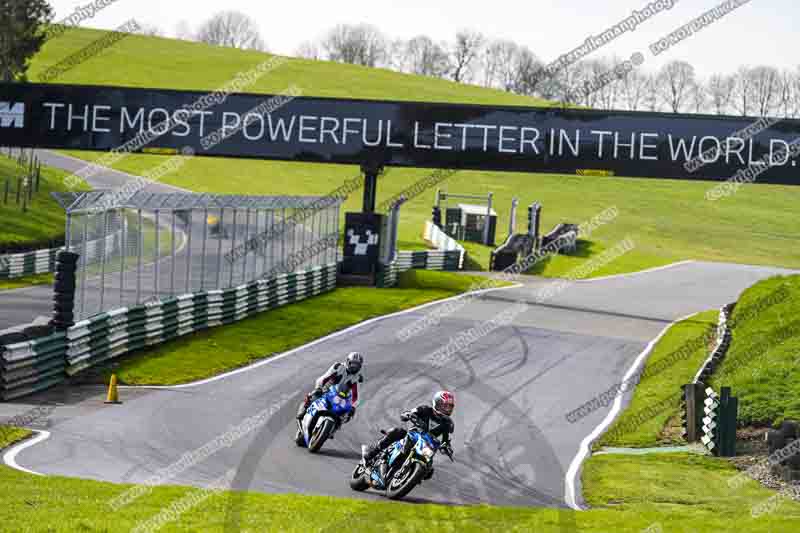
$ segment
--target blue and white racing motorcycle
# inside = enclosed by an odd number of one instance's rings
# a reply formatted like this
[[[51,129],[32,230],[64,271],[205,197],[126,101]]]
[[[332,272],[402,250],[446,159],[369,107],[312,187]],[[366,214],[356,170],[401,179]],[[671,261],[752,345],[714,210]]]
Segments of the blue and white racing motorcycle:
[[[399,440],[392,445],[375,461],[371,467],[365,467],[362,462],[354,469],[350,481],[351,489],[358,491],[364,491],[371,487],[378,490],[385,490],[387,495],[391,499],[400,499],[404,497],[425,480],[430,479],[433,474],[433,459],[438,451],[446,454],[453,462],[452,449],[448,446],[442,445],[438,440],[428,433],[417,430],[410,430],[405,439]],[[405,458],[403,453],[406,439],[411,445],[411,450]]]
[[[353,404],[350,389],[346,388],[340,389],[335,385],[328,388],[324,394],[310,404],[303,419],[298,422],[298,429],[295,436],[295,443],[299,446],[308,448],[310,452],[315,453],[319,451],[327,439],[331,438],[340,428],[342,424],[352,416]]]

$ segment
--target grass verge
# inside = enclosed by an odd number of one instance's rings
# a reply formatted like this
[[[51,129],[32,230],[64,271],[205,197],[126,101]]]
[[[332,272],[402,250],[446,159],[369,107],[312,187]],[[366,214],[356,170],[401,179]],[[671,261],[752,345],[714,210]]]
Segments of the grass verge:
[[[231,325],[202,331],[141,352],[136,352],[92,373],[105,383],[113,372],[122,383],[133,385],[171,385],[203,379],[238,368],[307,343],[311,341],[374,317],[385,315],[463,293],[475,283],[486,280],[478,277],[428,271],[409,271],[401,275],[398,288],[380,289],[360,287],[347,287],[294,304],[266,312]]]
[[[709,343],[713,338],[718,318],[718,311],[707,311],[693,316],[672,326],[656,345],[646,363],[642,378],[635,391],[630,405],[616,420],[607,433],[596,443],[595,447],[609,446],[622,447],[647,447],[669,444],[681,443],[679,415],[680,388],[682,384],[690,383],[709,352]]]
[[[660,523],[664,531],[731,531],[752,532],[793,531],[800,518],[800,504],[788,501],[780,502],[775,512],[756,519],[750,516],[750,508],[768,500],[775,494],[751,480],[735,491],[728,489],[728,480],[736,475],[736,470],[726,462],[709,458],[677,454],[666,456],[601,456],[590,459],[583,476],[584,487],[593,510],[578,513],[553,509],[420,505],[299,495],[269,495],[250,493],[211,492],[181,487],[154,487],[132,503],[113,513],[108,503],[130,486],[58,477],[36,477],[0,466],[0,522],[7,531],[45,532],[104,531],[128,531],[154,523],[169,514],[160,524],[165,532],[226,531],[230,517],[227,512],[233,502],[239,510],[239,531],[303,533],[313,531],[331,531],[343,527],[365,533],[449,531],[472,533],[489,531],[528,532],[562,532],[560,525],[574,523],[579,531],[587,533],[639,532]]]
[[[64,179],[69,173],[43,165],[39,191],[33,193],[27,212],[22,211],[22,199],[17,206],[16,200],[17,177],[23,175],[23,169],[13,160],[4,155],[0,155],[0,255],[7,253],[18,253],[48,247],[50,241],[63,240],[65,228],[65,212],[50,195],[51,192],[62,192],[67,190],[64,184]],[[10,179],[11,192],[8,198],[8,203],[4,203],[6,179]],[[85,190],[86,185],[80,185],[81,190]]]
[[[708,532],[717,531],[754,532],[793,531],[800,518],[800,504],[787,500],[778,501],[775,511],[756,518],[752,516],[751,510],[769,501],[776,493],[749,479],[741,486],[729,483],[739,472],[727,460],[682,453],[633,456],[623,455],[603,455],[592,457],[585,466],[583,475],[586,498],[593,509],[581,515],[581,531],[679,531],[683,532],[698,531]]]
[[[713,387],[730,386],[734,396],[739,397],[739,421],[748,425],[778,425],[785,419],[799,420],[800,414],[800,276],[773,277],[758,283],[743,293],[731,317],[732,323],[733,340],[726,359],[712,378]]]
[[[52,285],[54,282],[54,275],[50,273],[42,274],[17,278],[7,279],[0,279],[0,291],[22,288],[39,285]]]
[[[0,425],[0,450],[10,446],[30,436],[31,432],[25,429]]]

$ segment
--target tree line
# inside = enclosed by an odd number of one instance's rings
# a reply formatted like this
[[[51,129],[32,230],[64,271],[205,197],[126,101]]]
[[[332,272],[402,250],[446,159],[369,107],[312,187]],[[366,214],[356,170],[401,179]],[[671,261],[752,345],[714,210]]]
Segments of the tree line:
[[[529,48],[510,40],[490,38],[475,30],[458,30],[451,41],[437,41],[426,35],[420,35],[407,40],[390,38],[371,24],[339,24],[325,33],[321,38],[304,42],[294,54],[307,59],[332,61],[393,70],[398,72],[446,79],[564,103],[603,109],[800,118],[800,68],[781,70],[770,65],[742,66],[734,73],[715,73],[703,78],[690,63],[680,60],[669,62],[657,71],[648,71],[644,68],[620,69],[624,61],[617,57],[602,56],[585,59],[561,69],[551,76],[544,73],[545,63]],[[255,21],[238,12],[225,12],[214,16],[193,34],[185,22],[180,23],[176,32],[178,38],[191,39],[217,45],[266,50]],[[591,83],[592,90],[576,90]]]
[[[742,66],[734,73],[716,73],[706,77],[700,76],[689,62],[680,60],[669,62],[657,71],[648,72],[642,68],[620,69],[623,60],[617,57],[602,56],[581,60],[550,75],[544,74],[545,63],[529,48],[509,40],[488,38],[475,30],[459,30],[451,42],[438,42],[423,34],[408,40],[390,40],[375,27],[367,24],[349,25],[343,24],[335,27],[319,40],[306,42],[298,48],[297,55],[310,59],[327,60],[391,69],[400,72],[447,79],[565,103],[600,109],[611,109],[789,117],[800,118],[800,66],[793,70],[780,70],[770,65]],[[623,74],[610,77],[610,83],[595,84],[597,90],[583,91],[575,89],[616,72]]]
[[[619,68],[626,62],[617,57],[600,56],[582,60],[549,74],[544,73],[545,63],[528,47],[509,40],[489,38],[480,32],[467,29],[457,31],[452,41],[437,41],[423,34],[407,40],[389,38],[375,26],[367,24],[340,24],[327,31],[321,38],[303,43],[295,53],[300,57],[389,69],[399,72],[446,79],[589,108],[766,116],[800,118],[800,68],[780,70],[770,65],[742,66],[734,73],[716,73],[702,78],[688,61],[677,60],[666,64],[656,72],[641,68]],[[46,0],[0,0],[0,81],[24,80],[30,58],[46,42],[46,26],[52,23],[53,12]],[[243,49],[268,51],[255,19],[238,11],[222,11],[209,18],[194,32],[184,20],[174,30],[178,38]],[[160,36],[164,33],[154,25],[142,25],[142,34]]]

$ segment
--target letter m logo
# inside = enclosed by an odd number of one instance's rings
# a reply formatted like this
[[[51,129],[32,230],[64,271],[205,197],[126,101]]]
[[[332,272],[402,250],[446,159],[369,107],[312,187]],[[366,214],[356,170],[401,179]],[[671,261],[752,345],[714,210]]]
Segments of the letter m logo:
[[[7,127],[24,128],[25,103],[12,104],[8,102],[0,101],[0,127]]]

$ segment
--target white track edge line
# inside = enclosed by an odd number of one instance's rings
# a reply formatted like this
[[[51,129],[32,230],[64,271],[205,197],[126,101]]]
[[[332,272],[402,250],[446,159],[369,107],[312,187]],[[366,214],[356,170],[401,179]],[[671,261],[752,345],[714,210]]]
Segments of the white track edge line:
[[[621,411],[624,394],[617,394],[611,410],[600,424],[588,435],[582,441],[577,452],[570,465],[565,478],[565,499],[568,506],[575,510],[585,510],[577,502],[576,482],[583,462],[590,453],[592,444],[613,422]],[[622,382],[627,382],[639,368],[649,355],[657,344],[672,327],[698,314],[693,313],[676,320],[662,330],[657,337],[649,343],[636,359],[623,378]]]
[[[4,463],[9,467],[28,474],[39,476],[44,476],[44,474],[27,469],[19,465],[16,461],[16,456],[22,451],[37,444],[46,440],[51,436],[50,432],[42,430],[29,430],[37,434],[35,437],[26,439],[12,446],[3,456]]]
[[[431,302],[412,308],[386,315],[375,317],[330,334],[285,352],[244,367],[206,379],[184,384],[164,386],[127,386],[119,388],[135,389],[175,390],[196,387],[221,380],[271,364],[288,356],[326,341],[352,332],[358,329],[380,321],[420,311],[425,308],[468,297],[472,297],[493,291],[506,290],[524,287],[520,282],[510,286],[478,290]]]

